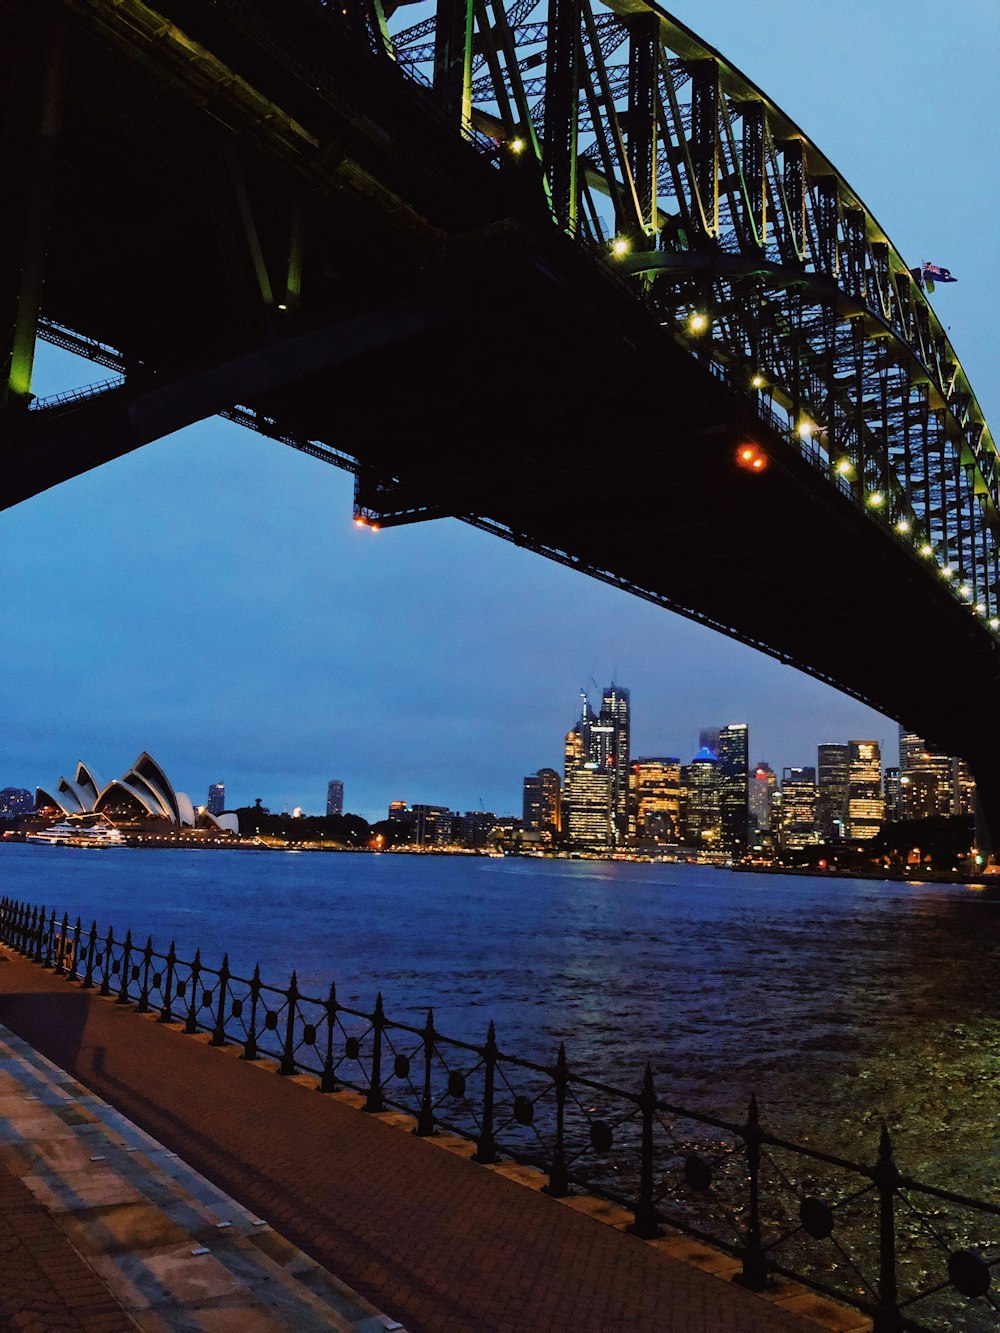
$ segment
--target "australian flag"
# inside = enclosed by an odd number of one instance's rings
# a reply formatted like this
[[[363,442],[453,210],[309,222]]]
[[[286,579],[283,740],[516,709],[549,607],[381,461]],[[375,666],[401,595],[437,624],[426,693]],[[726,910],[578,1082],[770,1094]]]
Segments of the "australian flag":
[[[938,283],[950,283],[958,281],[948,269],[936,265],[929,262],[925,262],[922,266],[922,277],[925,282]]]

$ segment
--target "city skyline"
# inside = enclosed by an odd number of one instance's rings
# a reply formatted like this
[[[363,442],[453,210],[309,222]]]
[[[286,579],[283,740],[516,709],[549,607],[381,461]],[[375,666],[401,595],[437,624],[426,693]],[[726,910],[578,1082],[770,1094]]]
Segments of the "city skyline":
[[[348,807],[376,817],[397,797],[514,810],[524,771],[560,766],[557,738],[573,721],[566,703],[589,680],[628,679],[634,694],[633,753],[693,755],[697,730],[711,719],[741,718],[750,725],[753,762],[809,767],[820,743],[861,736],[880,740],[886,764],[894,756],[895,723],[739,644],[450,520],[375,534],[351,526],[351,477],[221,421],[211,421],[152,445],[6,512],[0,525],[8,645],[0,782],[20,786],[48,781],[67,756],[100,755],[107,771],[120,770],[145,743],[194,791],[225,773],[229,803],[321,808],[330,766],[346,778]],[[867,12],[868,41],[859,43],[851,25],[830,29],[804,60],[801,8],[776,0],[765,23],[746,22],[746,7],[727,0],[709,8],[688,0],[672,5],[678,16],[724,50],[823,146],[914,263],[929,259],[949,267],[959,280],[933,297],[991,420],[1000,420],[1000,389],[992,376],[993,270],[989,229],[965,224],[927,163],[948,161],[968,192],[962,217],[992,215],[997,184],[978,162],[980,96],[992,77],[988,44],[980,41],[981,6],[958,3],[946,17],[918,3],[904,26],[890,13]],[[101,378],[103,371],[46,348],[41,351],[37,389],[42,394]],[[934,114],[932,97],[913,106],[912,80],[943,81],[950,63],[962,62],[963,81],[949,84],[949,116]],[[784,555],[765,533],[747,532],[748,553],[766,580]],[[832,70],[855,90],[848,101],[815,96]],[[907,108],[906,115],[884,117],[886,100]],[[866,131],[878,118],[878,142]]]

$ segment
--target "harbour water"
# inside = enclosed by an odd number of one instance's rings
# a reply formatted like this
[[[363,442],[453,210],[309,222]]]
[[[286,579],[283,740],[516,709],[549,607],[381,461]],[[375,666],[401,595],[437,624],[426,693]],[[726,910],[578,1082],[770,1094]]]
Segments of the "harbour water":
[[[493,1018],[502,1050],[547,1062],[564,1039],[570,1064],[621,1086],[637,1086],[649,1058],[659,1091],[674,1102],[740,1119],[754,1090],[767,1125],[784,1135],[869,1160],[884,1118],[894,1133],[899,1161],[912,1174],[991,1198],[1000,1177],[996,1135],[1000,1066],[1000,888],[759,875],[698,866],[392,855],[67,849],[7,844],[0,849],[3,893],[122,932],[165,949],[172,938],[184,958],[200,946],[205,963],[217,965],[226,950],[232,970],[246,976],[258,961],[265,980],[283,986],[294,967],[303,993],[324,997],[334,977],[341,1002],[370,1009],[379,989],[390,1017],[421,1021],[432,1005],[438,1031],[479,1042]]]

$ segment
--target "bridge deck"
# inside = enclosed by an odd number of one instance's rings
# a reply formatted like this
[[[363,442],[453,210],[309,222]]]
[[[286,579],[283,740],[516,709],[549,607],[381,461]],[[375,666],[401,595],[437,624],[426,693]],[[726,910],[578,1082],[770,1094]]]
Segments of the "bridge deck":
[[[809,1304],[811,1297],[786,1293],[783,1303],[766,1300],[694,1267],[595,1219],[388,1123],[259,1066],[255,1067],[165,1025],[146,1020],[11,954],[0,968],[0,1021],[10,1028],[323,1264],[412,1330],[665,1330],[812,1330],[817,1326],[787,1304]],[[861,1319],[846,1312],[826,1327],[860,1327]]]

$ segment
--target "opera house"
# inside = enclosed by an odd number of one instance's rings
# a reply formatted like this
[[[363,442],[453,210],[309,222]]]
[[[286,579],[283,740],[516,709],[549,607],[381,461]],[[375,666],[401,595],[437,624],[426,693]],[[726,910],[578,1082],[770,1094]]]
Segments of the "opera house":
[[[238,817],[232,813],[212,815],[202,808],[196,813],[188,795],[174,789],[162,768],[147,752],[143,752],[125,774],[103,786],[93,770],[82,762],[78,763],[73,781],[62,776],[55,787],[36,789],[36,814],[58,817],[98,814],[123,831],[157,833],[178,830],[200,828],[238,834]]]

